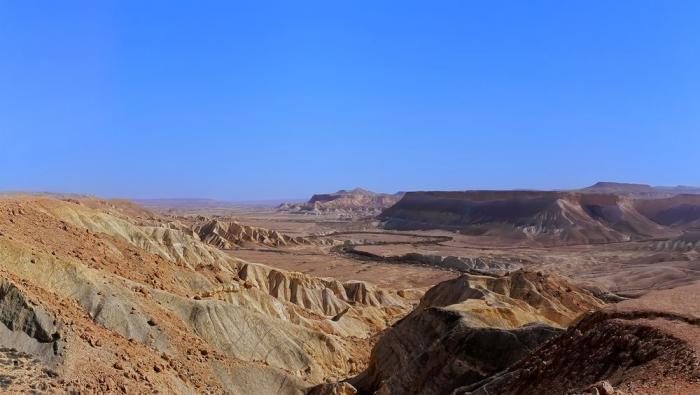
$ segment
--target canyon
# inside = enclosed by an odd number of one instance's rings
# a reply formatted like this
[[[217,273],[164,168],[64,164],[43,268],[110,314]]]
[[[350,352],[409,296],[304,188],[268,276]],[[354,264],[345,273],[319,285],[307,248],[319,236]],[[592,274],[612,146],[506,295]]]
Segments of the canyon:
[[[163,200],[143,206],[130,201],[62,194],[4,194],[0,199],[0,387],[6,392],[73,393],[450,394],[692,394],[700,391],[697,351],[700,337],[700,312],[694,302],[700,290],[700,197],[691,190],[604,183],[574,191],[509,191],[413,192],[379,195],[360,190],[312,197],[303,207],[227,205],[202,201]]]

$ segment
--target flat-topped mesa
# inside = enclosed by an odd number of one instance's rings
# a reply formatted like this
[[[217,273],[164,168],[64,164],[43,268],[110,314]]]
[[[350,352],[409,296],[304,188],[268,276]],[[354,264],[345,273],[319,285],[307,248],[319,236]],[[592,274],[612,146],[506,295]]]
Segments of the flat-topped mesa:
[[[287,203],[280,205],[279,209],[283,211],[324,213],[354,213],[375,214],[379,213],[382,209],[389,207],[397,202],[404,193],[389,194],[377,193],[359,188],[349,190],[341,190],[334,193],[326,194],[315,194],[306,203]]]
[[[292,236],[273,230],[240,224],[234,221],[224,221],[212,219],[202,221],[193,227],[194,231],[198,234],[199,238],[206,243],[221,249],[229,249],[249,245],[259,245],[271,247],[276,247],[300,245],[329,245],[334,243],[329,239],[310,237],[296,236]]]
[[[590,186],[580,190],[583,192],[604,193],[611,193],[640,196],[652,196],[661,195],[660,191],[649,185],[645,184],[626,183],[616,182],[598,182]]]
[[[578,244],[603,243],[676,237],[682,233],[682,226],[694,225],[692,221],[700,220],[700,195],[681,195],[670,198],[648,199],[636,199],[612,193],[592,193],[545,191],[480,191],[446,192],[435,191],[431,192],[409,192],[395,205],[383,211],[379,217],[387,229],[411,230],[424,229],[442,229],[477,235],[488,235],[512,242],[535,242],[547,244]]]

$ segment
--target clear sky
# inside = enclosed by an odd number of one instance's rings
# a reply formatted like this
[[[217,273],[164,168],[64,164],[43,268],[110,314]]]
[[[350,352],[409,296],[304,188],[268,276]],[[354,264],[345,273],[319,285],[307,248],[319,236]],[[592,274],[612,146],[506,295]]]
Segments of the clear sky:
[[[358,186],[379,191],[490,188],[571,188],[606,180],[672,185],[700,185],[700,7],[699,1],[286,1],[92,1],[0,1],[0,189],[90,193],[108,197],[206,197],[237,200],[288,198]]]

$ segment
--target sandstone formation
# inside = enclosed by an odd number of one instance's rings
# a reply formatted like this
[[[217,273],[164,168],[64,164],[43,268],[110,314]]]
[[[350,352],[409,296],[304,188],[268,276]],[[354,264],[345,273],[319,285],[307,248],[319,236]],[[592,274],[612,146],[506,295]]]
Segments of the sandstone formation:
[[[440,284],[430,289],[421,300],[420,304],[406,317],[384,332],[372,352],[368,370],[348,381],[362,393],[403,394],[441,394],[450,389],[481,381],[507,368],[556,335],[577,316],[592,309],[602,306],[602,302],[590,294],[559,277],[522,271],[517,271],[502,277],[467,275]]]
[[[301,245],[327,245],[334,244],[332,240],[324,238],[317,238],[297,236],[295,237],[272,230],[240,224],[234,221],[222,221],[214,219],[208,220],[205,219],[196,224],[193,228],[200,239],[206,243],[221,249],[229,249],[249,245],[259,246],[278,247]]]
[[[329,377],[346,377],[360,371],[372,341],[371,336],[407,312],[411,305],[396,292],[379,289],[367,283],[338,281],[307,276],[236,259],[205,243],[187,226],[169,222],[147,212],[138,213],[119,204],[82,198],[64,200],[47,197],[11,197],[0,201],[0,353],[22,366],[2,384],[5,391],[26,392],[34,388],[51,388],[50,392],[205,393],[304,393]]]
[[[388,229],[446,229],[474,235],[489,235],[514,242],[534,241],[546,244],[581,244],[618,242],[634,240],[665,239],[677,237],[687,228],[697,226],[700,222],[700,195],[680,195],[668,198],[648,199],[637,199],[615,194],[533,191],[467,191],[463,192],[409,192],[395,205],[385,210],[379,217]]]
[[[292,204],[288,203],[282,204],[279,209],[285,211],[320,214],[325,213],[348,214],[375,215],[381,212],[381,210],[391,206],[400,200],[404,193],[389,194],[377,193],[358,188],[351,190],[341,190],[337,192],[329,194],[321,194],[313,195],[310,200],[304,203],[296,203]]]
[[[698,350],[700,346],[700,312],[693,296],[700,294],[700,284],[649,293],[638,299],[630,299],[601,308],[603,302],[558,276],[518,271],[503,277],[466,275],[440,284],[429,290],[410,314],[383,333],[372,352],[368,369],[361,374],[344,382],[325,384],[315,388],[316,393],[437,394],[471,395],[600,394],[621,395],[644,394],[696,394],[700,389]]]
[[[456,389],[453,393],[478,395],[495,394],[563,394],[567,393],[654,394],[695,394],[700,392],[698,349],[700,345],[700,312],[694,297],[700,290],[698,283],[690,286],[650,293],[636,300],[627,300],[586,316],[563,334],[549,341],[540,349],[512,366],[504,372],[477,384]]]

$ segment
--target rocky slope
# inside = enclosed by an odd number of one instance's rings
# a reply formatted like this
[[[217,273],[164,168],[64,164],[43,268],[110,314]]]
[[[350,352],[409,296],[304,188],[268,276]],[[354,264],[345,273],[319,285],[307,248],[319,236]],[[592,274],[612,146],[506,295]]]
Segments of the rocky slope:
[[[0,201],[0,352],[23,368],[0,383],[5,392],[26,392],[34,388],[51,388],[50,392],[207,393],[303,393],[328,377],[343,377],[360,371],[374,334],[410,309],[409,302],[394,292],[383,290],[363,282],[341,282],[288,272],[236,259],[205,243],[190,228],[126,208],[122,205],[90,199],[63,200],[54,198],[12,197]]]
[[[331,239],[296,236],[292,236],[268,229],[244,225],[234,221],[222,221],[215,219],[203,219],[193,226],[193,229],[200,239],[206,243],[221,249],[230,249],[234,247],[255,246],[282,247],[300,245],[330,245],[334,243]]]
[[[439,284],[428,291],[410,314],[385,331],[372,351],[369,366],[362,374],[343,382],[329,383],[316,387],[312,393],[319,394],[375,393],[380,394],[444,394],[483,395],[588,394],[593,395],[672,394],[687,395],[700,393],[698,350],[700,346],[700,310],[695,301],[700,292],[700,284],[649,293],[637,299],[630,299],[606,306],[594,296],[559,277],[545,274],[517,271],[501,277],[467,275]]]
[[[395,205],[383,211],[379,218],[383,220],[387,229],[447,229],[475,235],[489,235],[513,242],[534,241],[547,244],[580,244],[617,242],[633,240],[665,239],[679,236],[684,228],[695,226],[700,219],[700,195],[682,195],[670,198],[650,199],[635,199],[620,195],[612,194],[536,191],[467,191],[463,192],[409,192]]]
[[[562,394],[566,393],[611,394],[694,394],[700,393],[698,350],[700,346],[700,312],[694,297],[700,294],[700,286],[695,284],[670,290],[653,292],[635,300],[624,301],[588,315],[560,336],[553,338],[538,350],[501,373],[476,384],[456,389],[453,393],[478,395],[495,394]]]
[[[700,195],[692,194],[685,194],[671,197],[649,200],[639,200],[635,202],[636,209],[641,213],[655,222],[665,226],[674,227],[685,229],[695,227],[700,228]]]
[[[372,352],[368,368],[361,374],[345,381],[320,385],[313,389],[314,394],[366,393],[389,394],[461,394],[465,395],[606,394],[626,395],[639,394],[696,394],[700,390],[698,350],[700,346],[700,311],[694,297],[700,293],[700,284],[649,293],[637,299],[630,299],[606,306],[594,296],[559,277],[545,274],[517,271],[501,277],[467,275],[439,284],[428,291],[411,313],[383,333]]]
[[[556,335],[575,318],[582,313],[601,306],[602,302],[583,290],[558,277],[522,271],[517,271],[501,277],[466,275],[437,285],[427,292],[416,309],[384,333],[373,350],[367,371],[348,381],[362,393],[403,394],[441,394],[452,388],[480,381],[507,368]]]
[[[278,208],[283,211],[287,211],[303,213],[314,213],[318,214],[325,213],[377,215],[381,210],[391,206],[400,200],[403,194],[401,193],[391,194],[377,193],[358,188],[351,190],[341,190],[337,192],[329,194],[321,194],[313,195],[310,200],[304,203],[297,203],[293,204],[285,203]]]

